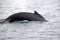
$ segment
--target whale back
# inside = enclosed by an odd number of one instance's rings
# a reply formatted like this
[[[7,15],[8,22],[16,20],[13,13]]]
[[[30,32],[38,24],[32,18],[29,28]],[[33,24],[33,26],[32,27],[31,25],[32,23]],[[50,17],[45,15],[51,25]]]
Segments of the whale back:
[[[35,15],[38,16],[41,21],[46,21],[47,22],[47,20],[45,20],[45,18],[36,11],[34,11]]]

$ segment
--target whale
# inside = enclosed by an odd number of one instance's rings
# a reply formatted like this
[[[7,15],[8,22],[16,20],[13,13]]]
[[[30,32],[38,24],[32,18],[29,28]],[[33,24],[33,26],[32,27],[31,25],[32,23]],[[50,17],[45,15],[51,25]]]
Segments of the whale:
[[[29,12],[18,12],[11,15],[2,22],[9,21],[7,22],[11,23],[15,21],[25,21],[23,20],[32,21],[38,21],[43,22],[47,22],[47,20],[41,15],[36,11],[33,12],[35,13]]]

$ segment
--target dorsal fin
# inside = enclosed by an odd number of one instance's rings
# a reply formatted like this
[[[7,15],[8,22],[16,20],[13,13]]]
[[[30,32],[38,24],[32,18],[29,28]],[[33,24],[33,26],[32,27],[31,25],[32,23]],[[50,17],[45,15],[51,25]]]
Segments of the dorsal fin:
[[[37,11],[34,11],[35,14],[39,15]]]
[[[41,15],[36,11],[34,11],[35,14],[40,16],[41,17],[43,16]]]

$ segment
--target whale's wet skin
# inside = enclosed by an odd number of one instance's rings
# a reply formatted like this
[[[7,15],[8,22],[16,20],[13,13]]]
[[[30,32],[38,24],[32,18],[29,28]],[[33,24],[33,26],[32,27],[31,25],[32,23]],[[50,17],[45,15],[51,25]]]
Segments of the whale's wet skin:
[[[16,21],[21,21],[25,20],[30,21],[35,21],[46,22],[48,20],[44,20],[46,19],[35,11],[33,12],[35,13],[25,12],[21,12],[13,14],[10,16],[4,21],[2,22],[8,21],[10,23]]]

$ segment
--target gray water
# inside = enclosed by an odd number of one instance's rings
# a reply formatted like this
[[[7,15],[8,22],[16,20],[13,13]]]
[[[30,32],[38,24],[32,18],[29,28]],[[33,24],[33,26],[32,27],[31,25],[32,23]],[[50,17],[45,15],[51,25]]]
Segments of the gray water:
[[[23,23],[19,22],[9,23],[0,24],[0,40],[60,40],[60,2],[59,4],[60,1],[58,0],[0,0],[0,21],[2,19],[6,19],[8,16],[14,14],[12,13],[21,12],[19,11],[24,12],[25,11],[30,12],[34,12],[35,9],[39,14],[40,14],[47,20],[49,21],[47,22],[42,23],[38,21],[37,23],[36,21],[32,22],[32,21],[27,23],[25,22]]]

